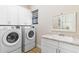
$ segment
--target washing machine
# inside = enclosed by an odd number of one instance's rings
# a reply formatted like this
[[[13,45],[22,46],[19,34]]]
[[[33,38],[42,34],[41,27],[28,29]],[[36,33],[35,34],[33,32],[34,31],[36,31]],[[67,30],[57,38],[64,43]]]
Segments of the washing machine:
[[[35,47],[35,30],[34,26],[24,26],[22,29],[22,34],[23,32],[22,38],[23,36],[23,41],[22,46],[23,44],[22,49],[23,47],[22,51],[24,52],[27,52],[33,48]]]
[[[22,37],[21,32],[21,28],[18,26],[0,26],[0,53],[21,53],[22,50],[21,49]]]

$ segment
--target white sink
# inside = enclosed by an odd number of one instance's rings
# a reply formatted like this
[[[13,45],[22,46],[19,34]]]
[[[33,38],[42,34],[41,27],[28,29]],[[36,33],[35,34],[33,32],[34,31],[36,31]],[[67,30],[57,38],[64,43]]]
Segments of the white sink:
[[[53,35],[53,37],[55,37],[60,40],[65,41],[74,41],[74,38],[69,36],[61,35]]]
[[[65,36],[62,38],[66,41],[74,41],[74,38],[72,37]]]
[[[55,35],[49,34],[51,35],[47,34],[49,35],[43,35],[43,37],[45,37],[57,40],[70,42],[74,41],[74,38],[69,36],[61,35]]]

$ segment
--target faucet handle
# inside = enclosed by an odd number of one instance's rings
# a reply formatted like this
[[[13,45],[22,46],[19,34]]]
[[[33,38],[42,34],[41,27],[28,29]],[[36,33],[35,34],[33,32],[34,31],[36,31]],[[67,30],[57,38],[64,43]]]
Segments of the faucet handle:
[[[64,36],[64,34],[59,34],[59,36]]]

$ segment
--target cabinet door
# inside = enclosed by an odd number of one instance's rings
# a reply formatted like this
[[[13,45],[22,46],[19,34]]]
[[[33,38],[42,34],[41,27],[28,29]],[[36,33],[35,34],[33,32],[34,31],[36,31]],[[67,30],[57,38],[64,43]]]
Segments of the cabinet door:
[[[6,25],[7,23],[7,6],[3,5],[5,6],[0,6],[0,25]]]
[[[60,52],[65,53],[65,52],[68,53],[79,53],[79,46],[72,44],[61,42],[59,43],[60,51]]]
[[[22,7],[18,7],[19,15],[19,24],[22,25],[31,25],[32,23],[32,15],[31,11],[27,9]]]
[[[53,41],[55,40],[43,38],[41,41],[41,45],[42,53],[57,53],[58,51],[58,41]]]
[[[17,25],[18,19],[18,10],[17,6],[8,6],[8,23],[11,25]]]

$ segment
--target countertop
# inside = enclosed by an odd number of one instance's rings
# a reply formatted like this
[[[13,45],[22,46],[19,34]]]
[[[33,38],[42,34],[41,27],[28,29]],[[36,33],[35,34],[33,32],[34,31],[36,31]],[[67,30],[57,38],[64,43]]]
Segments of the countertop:
[[[66,36],[62,36],[51,34],[45,34],[47,35],[43,35],[42,38],[45,38],[57,41],[63,42],[71,44],[78,45],[79,47],[79,39],[77,38],[70,37]]]

